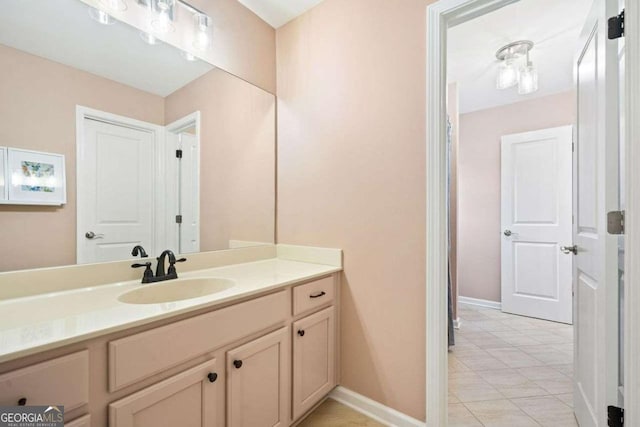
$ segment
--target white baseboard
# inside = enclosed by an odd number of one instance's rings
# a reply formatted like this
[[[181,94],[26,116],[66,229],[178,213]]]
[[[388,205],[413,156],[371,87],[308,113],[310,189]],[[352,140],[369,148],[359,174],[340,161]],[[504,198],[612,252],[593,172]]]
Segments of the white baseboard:
[[[463,321],[459,318],[453,320],[453,325],[454,329],[460,329],[462,322]]]
[[[493,301],[481,299],[459,296],[458,299],[458,303],[463,304],[472,305],[501,310],[501,303]]]
[[[331,393],[329,397],[361,413],[374,420],[387,426],[396,427],[426,427],[425,423],[404,414],[398,411],[341,386],[337,386]]]

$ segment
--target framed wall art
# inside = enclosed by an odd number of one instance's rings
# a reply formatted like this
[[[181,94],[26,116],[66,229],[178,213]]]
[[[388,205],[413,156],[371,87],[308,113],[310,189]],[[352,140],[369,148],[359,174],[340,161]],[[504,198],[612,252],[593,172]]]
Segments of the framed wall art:
[[[66,203],[66,188],[65,159],[64,155],[34,151],[12,148],[8,148],[5,172],[5,187],[8,187],[8,203],[43,205],[61,205]]]

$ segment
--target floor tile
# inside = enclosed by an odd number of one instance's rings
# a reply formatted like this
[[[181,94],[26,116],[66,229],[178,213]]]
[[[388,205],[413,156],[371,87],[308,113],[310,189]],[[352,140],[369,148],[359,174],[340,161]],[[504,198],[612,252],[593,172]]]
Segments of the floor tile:
[[[451,404],[450,402],[448,409],[448,426],[451,427],[484,427],[473,414],[462,404]]]
[[[511,401],[528,415],[543,426],[578,426],[573,413],[573,409],[555,397],[533,397],[535,398],[515,399]]]
[[[540,427],[536,422],[518,407],[508,400],[493,400],[495,401],[473,402],[464,404],[474,416],[486,427]]]
[[[573,393],[565,393],[567,394],[562,394],[554,396],[566,404],[571,407],[573,407]]]

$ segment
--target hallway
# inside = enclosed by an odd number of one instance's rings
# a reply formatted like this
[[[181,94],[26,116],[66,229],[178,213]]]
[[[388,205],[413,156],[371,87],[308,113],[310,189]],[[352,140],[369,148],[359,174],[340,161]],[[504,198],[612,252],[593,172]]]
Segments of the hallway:
[[[449,426],[454,427],[473,427],[477,426],[514,427],[541,426],[570,427],[577,426],[572,410],[573,328],[568,325],[502,313],[500,310],[460,304],[459,313],[462,328],[456,331],[456,344],[449,353]]]

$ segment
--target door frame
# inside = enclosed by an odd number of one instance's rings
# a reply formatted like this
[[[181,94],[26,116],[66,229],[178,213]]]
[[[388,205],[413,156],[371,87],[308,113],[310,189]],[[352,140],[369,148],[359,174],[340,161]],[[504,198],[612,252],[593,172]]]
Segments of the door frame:
[[[79,162],[82,157],[82,148],[85,142],[85,119],[90,119],[152,133],[155,149],[154,153],[150,153],[150,158],[154,160],[153,169],[153,181],[159,184],[154,186],[155,190],[152,195],[154,207],[152,214],[152,223],[154,239],[154,248],[147,248],[150,253],[162,247],[166,247],[165,232],[156,225],[166,223],[166,193],[165,189],[166,183],[166,164],[164,156],[158,154],[166,151],[165,131],[163,126],[79,105],[76,105],[76,163],[75,167],[76,183],[76,262],[80,264],[82,243],[84,238],[78,214],[78,210],[82,202],[80,193],[78,176]]]
[[[183,117],[165,126],[165,141],[167,154],[166,176],[177,177],[177,170],[175,167],[175,156],[174,147],[170,145],[171,135],[176,134],[194,125],[195,132],[198,155],[198,161],[196,174],[198,183],[198,196],[196,212],[199,234],[201,233],[201,217],[200,213],[201,199],[200,195],[201,189],[200,183],[201,173],[201,112],[198,110]],[[176,211],[179,189],[175,188],[173,180],[166,181],[166,208],[168,213],[165,221],[167,241],[168,247],[179,247],[178,236],[178,228],[173,216],[171,213]],[[198,250],[201,251],[201,241],[199,237],[198,244]]]
[[[446,153],[446,96],[447,32],[449,28],[513,3],[519,0],[441,0],[427,7],[427,102],[426,241],[426,377],[426,425],[436,427],[447,425],[448,366],[447,359],[447,287],[442,285],[447,282],[447,228],[446,183],[447,170]],[[625,173],[627,210],[626,214],[624,331],[625,355],[624,377],[625,381],[625,420],[628,425],[640,424],[640,384],[633,379],[640,377],[640,313],[637,309],[640,304],[640,289],[633,289],[640,276],[640,263],[632,263],[628,260],[640,257],[640,186],[632,185],[640,179],[640,170],[630,167],[640,163],[640,118],[640,2],[627,2],[625,14],[625,84],[626,90],[625,113],[626,121],[625,144],[626,164]]]

